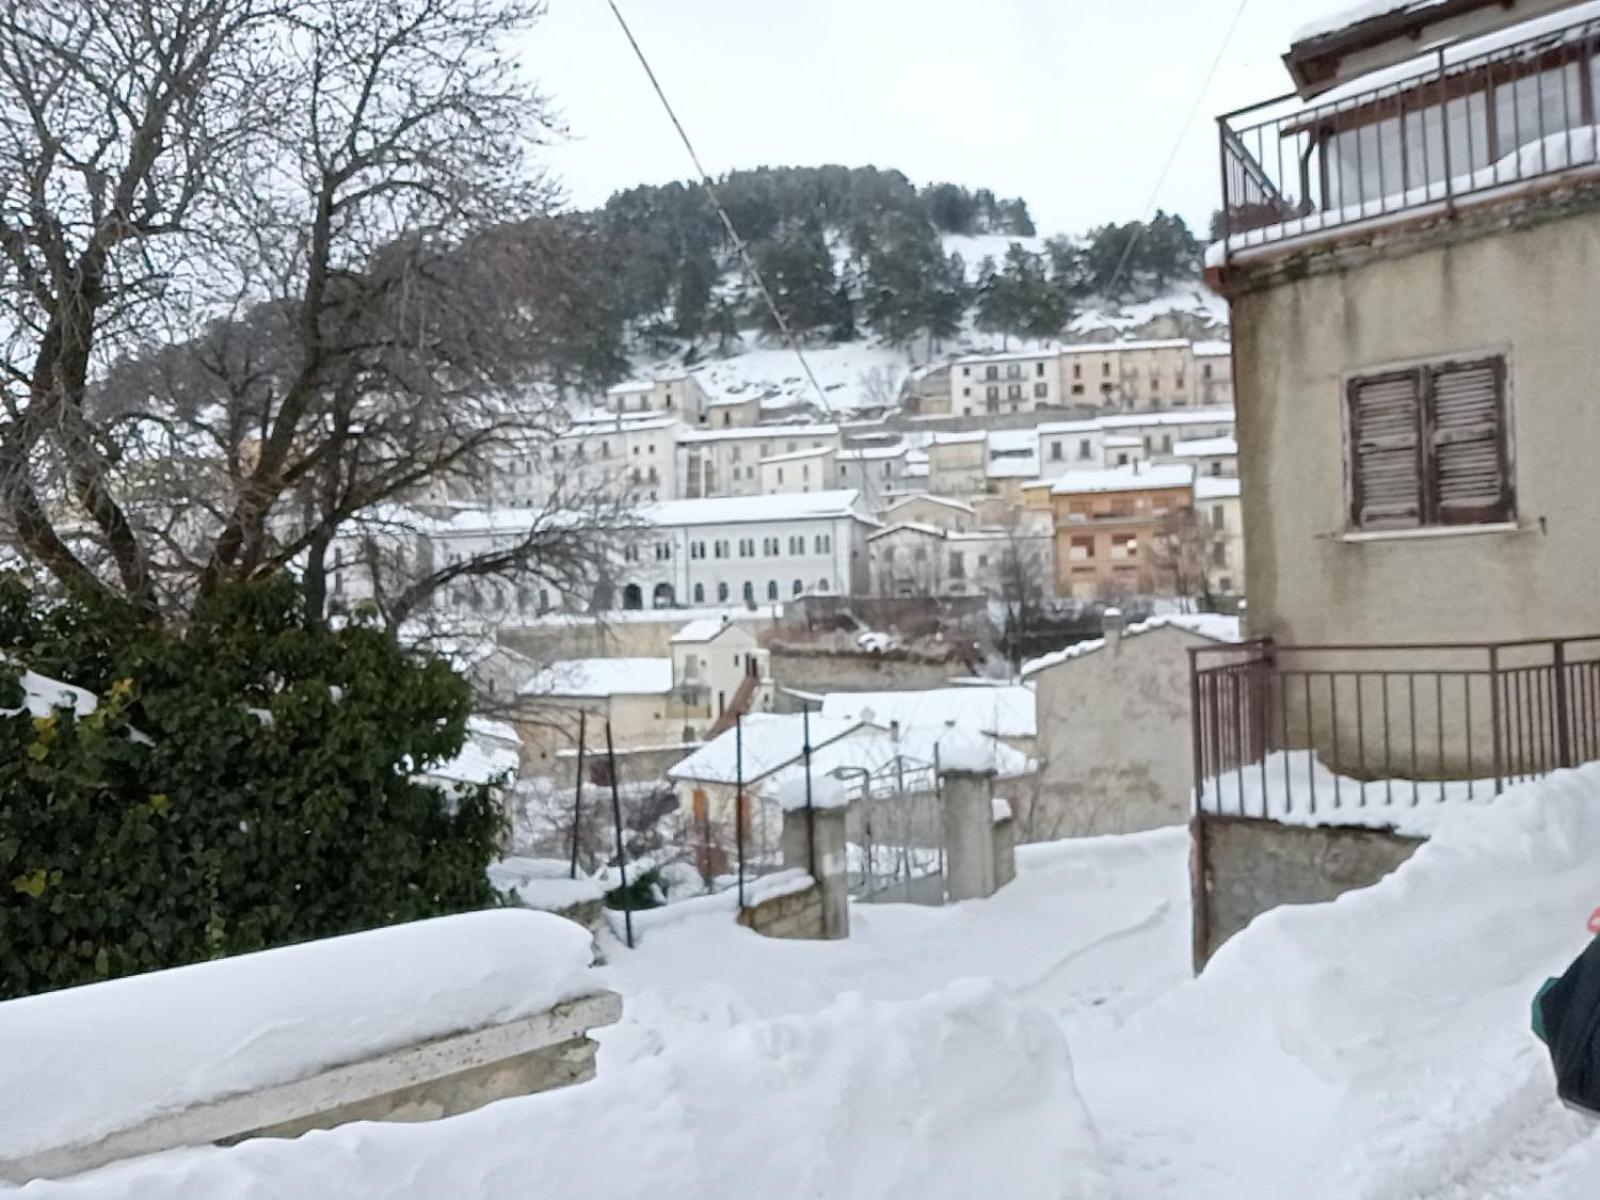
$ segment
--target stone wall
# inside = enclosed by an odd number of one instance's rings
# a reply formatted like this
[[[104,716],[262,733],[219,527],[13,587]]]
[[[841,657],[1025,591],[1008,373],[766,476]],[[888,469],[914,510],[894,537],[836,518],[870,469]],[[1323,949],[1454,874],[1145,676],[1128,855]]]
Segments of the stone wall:
[[[821,888],[807,876],[807,886],[793,891],[783,891],[765,898],[758,898],[738,914],[738,923],[767,937],[818,940],[825,938],[824,903]]]
[[[994,876],[996,889],[1002,888],[1014,880],[1016,872],[1016,832],[1014,819],[1009,815],[994,821],[993,834]]]
[[[1193,841],[1194,954],[1197,971],[1221,945],[1260,914],[1280,905],[1322,902],[1376,883],[1406,861],[1422,841],[1381,829],[1329,826],[1301,827],[1263,819],[1199,814],[1190,822]]]
[[[771,650],[771,672],[779,691],[775,707],[780,711],[798,711],[798,705],[786,702],[782,688],[791,688],[808,692],[894,690],[917,690],[944,686],[951,677],[968,674],[967,668],[957,660],[928,661],[889,654],[838,653],[810,647],[774,645]]]

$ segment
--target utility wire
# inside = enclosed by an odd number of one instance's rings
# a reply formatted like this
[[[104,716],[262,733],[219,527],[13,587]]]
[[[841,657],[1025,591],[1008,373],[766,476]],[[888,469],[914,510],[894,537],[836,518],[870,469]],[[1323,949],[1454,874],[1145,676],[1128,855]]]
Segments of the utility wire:
[[[754,283],[787,346],[796,356],[824,411],[838,421],[838,416],[815,375],[804,353],[761,275],[745,242],[738,232],[716,191],[711,177],[703,165],[689,135],[670,102],[646,55],[630,28],[615,0],[606,0],[658,98],[671,121],[699,177],[699,183],[717,213],[728,236],[736,248],[746,272]],[[862,476],[869,474],[863,468]]]
[[[1108,296],[1112,294],[1145,228],[1160,192],[1176,160],[1188,131],[1204,99],[1239,26],[1249,0],[1239,0],[1233,16],[1189,110],[1185,117],[1171,150],[1147,201],[1139,221],[1125,246],[1105,291]]]

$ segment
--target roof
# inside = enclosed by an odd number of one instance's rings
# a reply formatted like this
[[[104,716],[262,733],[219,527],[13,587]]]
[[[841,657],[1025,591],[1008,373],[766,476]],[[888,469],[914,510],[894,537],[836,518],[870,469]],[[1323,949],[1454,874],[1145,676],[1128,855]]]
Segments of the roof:
[[[1146,466],[1140,468],[1126,467],[1095,471],[1070,472],[1058,478],[1052,485],[1052,494],[1060,495],[1119,492],[1190,486],[1193,481],[1193,469],[1187,464]]]
[[[631,394],[642,391],[649,391],[655,386],[652,380],[634,379],[617,384],[607,389],[607,395]]]
[[[953,360],[951,365],[980,365],[990,363],[1045,360],[1057,358],[1061,349],[1054,347],[1030,351],[1015,351],[968,354]]]
[[[1105,430],[1151,426],[1234,423],[1235,413],[1232,407],[1188,410],[1166,410],[1155,412],[1120,414],[1101,418],[1100,424]]]
[[[658,695],[670,692],[674,684],[671,658],[622,657],[618,658],[588,658],[557,661],[540,672],[520,689],[518,695],[528,697],[601,698],[617,695]]]
[[[1106,449],[1115,449],[1136,447],[1143,448],[1144,444],[1142,437],[1131,435],[1109,435],[1104,437],[1103,444]]]
[[[1034,453],[1020,456],[991,457],[986,465],[985,473],[987,478],[1012,478],[1033,479],[1038,476],[1040,467],[1038,455]]]
[[[1193,352],[1196,357],[1223,357],[1230,356],[1232,351],[1231,342],[1226,340],[1211,340],[1207,341],[1198,341],[1193,344]]]
[[[742,721],[742,730],[731,728],[702,746],[665,772],[668,779],[731,784],[740,781],[738,755],[742,752],[743,783],[754,784],[803,756],[805,724],[802,714],[749,714]],[[813,715],[810,720],[810,738],[813,754],[861,726],[860,720],[829,718]],[[742,736],[742,750],[738,743]]]
[[[1103,428],[1100,419],[1080,420],[1043,423],[1037,426],[1037,434],[1044,435],[1067,433],[1100,432]]]
[[[1062,347],[1061,354],[1106,353],[1120,351],[1130,351],[1185,348],[1191,345],[1189,340],[1181,338],[1119,341],[1094,343],[1083,343]]]
[[[1232,435],[1210,438],[1186,440],[1176,442],[1171,452],[1175,457],[1199,457],[1237,455],[1237,441]]]
[[[671,644],[688,644],[709,642],[728,629],[734,627],[732,622],[727,616],[719,618],[714,617],[702,618],[689,622],[670,638]]]
[[[436,779],[469,785],[486,784],[504,777],[515,779],[520,765],[520,757],[515,751],[498,747],[469,737],[456,757],[444,763],[433,766],[426,771],[427,775]]]
[[[920,522],[897,522],[873,533],[867,537],[868,542],[872,542],[891,534],[903,531],[908,531],[938,538],[946,538],[947,532],[943,529]]]
[[[1238,498],[1241,493],[1239,479],[1208,476],[1198,476],[1194,482],[1194,492],[1196,500],[1208,500]]]
[[[1177,614],[1156,617],[1125,627],[1123,638],[1137,637],[1157,630],[1170,628],[1221,643],[1236,642],[1241,639],[1240,618],[1211,613]],[[1106,639],[1102,637],[1079,642],[1065,648],[1025,662],[1021,669],[1021,677],[1025,679],[1041,671],[1095,652],[1104,647]]]
[[[816,492],[703,498],[657,502],[641,509],[639,515],[645,522],[659,527],[756,523],[806,519],[853,518],[873,524],[856,509],[860,494],[855,488]]]
[[[836,456],[839,461],[850,461],[891,460],[906,455],[910,449],[905,443],[897,443],[890,446],[840,450]]]
[[[986,430],[976,430],[934,433],[931,445],[969,444],[986,441],[988,434]]]
[[[836,453],[833,447],[825,447],[808,448],[764,457],[759,460],[759,465],[781,464],[786,462],[817,458]]]
[[[969,515],[975,511],[971,505],[965,502],[951,498],[927,493],[918,493],[900,498],[886,508],[885,512],[891,512],[896,508],[906,504],[917,502],[927,502],[951,508]]]
[[[685,444],[704,443],[731,440],[753,440],[808,436],[825,437],[837,436],[841,430],[837,424],[791,424],[787,425],[761,425],[746,427],[724,427],[704,430],[694,429],[688,430],[681,439]]]
[[[976,732],[1005,737],[1032,737],[1038,734],[1034,690],[1018,685],[986,687],[978,692],[972,687],[949,687],[910,691],[838,692],[824,694],[821,711],[824,717],[859,718],[881,726],[894,722],[904,726],[953,724]]]

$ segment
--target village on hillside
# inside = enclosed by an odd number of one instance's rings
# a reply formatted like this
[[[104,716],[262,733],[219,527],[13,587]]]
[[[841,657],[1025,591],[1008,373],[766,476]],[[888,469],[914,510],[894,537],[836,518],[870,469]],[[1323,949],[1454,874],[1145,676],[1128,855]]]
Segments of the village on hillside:
[[[1290,27],[1244,2],[1202,20],[1220,46],[1194,107],[1261,86],[1204,131],[1216,175],[1208,227],[1157,207],[1191,123],[1136,220],[1041,236],[1022,197],[860,165],[705,170],[689,136],[708,119],[650,64],[692,26],[707,45],[738,45],[739,28],[625,1],[595,11],[696,172],[579,207],[540,163],[566,119],[517,58],[547,24],[578,47],[576,16],[510,0],[332,0],[18,4],[0,22],[0,1197],[648,1198],[997,1196],[1069,1200],[1591,1200],[1600,1177],[1600,571],[1586,401],[1600,269],[1600,0],[1375,0]]]

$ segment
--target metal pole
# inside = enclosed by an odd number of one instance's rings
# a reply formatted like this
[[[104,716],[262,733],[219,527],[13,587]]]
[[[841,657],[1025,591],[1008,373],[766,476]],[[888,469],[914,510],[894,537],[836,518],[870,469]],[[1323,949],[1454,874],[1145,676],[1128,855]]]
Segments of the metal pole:
[[[804,708],[803,713],[803,760],[805,776],[805,789],[808,841],[808,858],[809,870],[813,880],[817,880],[817,869],[812,788],[811,743],[809,728],[809,708]]]
[[[1553,642],[1553,691],[1558,767],[1567,768],[1574,766],[1571,748],[1569,725],[1569,701],[1566,671],[1565,641],[1559,639]]]
[[[1502,703],[1499,666],[1499,648],[1492,645],[1489,649],[1489,678],[1494,775],[1495,779],[1494,792],[1497,796],[1503,789],[1503,765]]]
[[[581,821],[581,805],[585,766],[586,724],[586,710],[580,710],[580,721],[578,735],[577,773],[575,791],[569,877],[575,880],[577,875]]]
[[[625,922],[626,944],[631,949],[634,945],[631,917],[631,902],[627,897],[628,882],[626,871],[618,779],[611,726],[608,720],[606,726],[606,745],[611,787],[616,849],[621,888],[625,899],[624,916]]]
[[[743,783],[742,730],[742,714],[736,714],[735,728],[736,740],[736,796],[735,800],[736,842],[738,865],[738,899],[741,912],[745,907],[745,808],[746,802]]]

